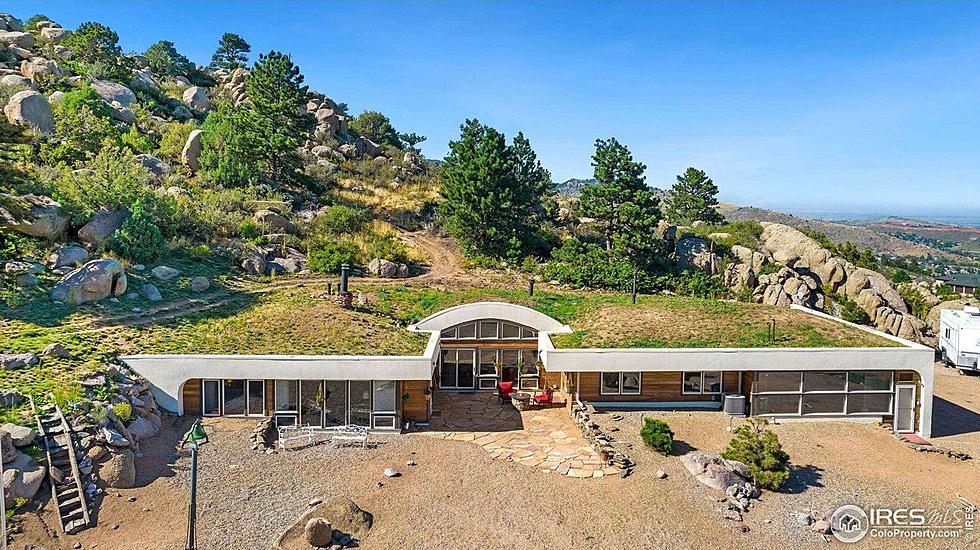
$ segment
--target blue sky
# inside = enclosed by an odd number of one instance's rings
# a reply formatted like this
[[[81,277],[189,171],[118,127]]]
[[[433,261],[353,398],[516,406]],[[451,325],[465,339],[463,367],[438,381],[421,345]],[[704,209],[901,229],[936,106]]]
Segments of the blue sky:
[[[291,54],[313,88],[349,105],[353,114],[368,108],[386,113],[399,130],[425,134],[424,154],[441,159],[463,120],[474,116],[511,136],[522,129],[557,180],[591,176],[590,158],[595,138],[615,136],[648,166],[648,183],[663,188],[690,164],[706,170],[721,188],[721,199],[748,205],[807,210],[980,213],[980,3],[792,2],[655,3],[607,2],[130,2],[8,2],[5,9],[22,19],[40,11],[69,28],[94,19],[118,31],[124,50],[141,51],[156,40],[169,39],[194,62],[207,63],[222,32],[237,32],[253,45],[253,54],[277,49]]]

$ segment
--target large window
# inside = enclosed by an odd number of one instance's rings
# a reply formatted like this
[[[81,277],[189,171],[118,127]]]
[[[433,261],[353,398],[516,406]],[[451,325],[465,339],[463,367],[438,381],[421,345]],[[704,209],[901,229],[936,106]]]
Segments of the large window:
[[[537,339],[538,335],[537,330],[515,323],[491,319],[482,320],[465,323],[442,330],[441,338],[445,340],[471,340],[475,339],[486,340],[504,339],[509,340],[526,340]]]
[[[202,393],[203,403],[203,408],[202,412],[204,416],[221,416],[221,380],[204,380]]]
[[[375,413],[396,413],[396,381],[375,381],[373,386],[374,396],[373,409]]]
[[[757,416],[776,415],[833,415],[890,414],[892,405],[893,377],[890,371],[791,371],[787,372],[756,372],[753,388],[752,403],[753,414]]]
[[[246,409],[246,389],[244,380],[224,380],[223,387],[223,398],[224,414],[228,416],[245,415]]]
[[[275,385],[275,408],[276,412],[298,412],[298,398],[299,382],[295,380],[276,380]]]
[[[263,380],[249,380],[248,385],[247,414],[251,416],[260,416],[264,415],[265,401],[265,384]]]
[[[600,376],[600,394],[605,395],[639,395],[641,392],[641,373],[637,372],[603,372]]]
[[[324,382],[323,393],[323,421],[325,427],[347,425],[347,381],[328,380]]]
[[[696,371],[692,372],[682,372],[682,394],[721,394],[723,385],[723,373],[719,371]]]
[[[372,410],[371,406],[372,384],[370,381],[350,381],[350,424],[359,426],[370,427]]]

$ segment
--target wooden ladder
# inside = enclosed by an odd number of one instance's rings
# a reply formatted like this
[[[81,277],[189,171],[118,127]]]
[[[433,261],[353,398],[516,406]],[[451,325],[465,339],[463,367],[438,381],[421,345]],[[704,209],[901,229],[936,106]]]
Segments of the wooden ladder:
[[[66,420],[58,404],[36,407],[32,398],[31,405],[38,426],[38,431],[44,443],[48,466],[48,478],[51,486],[52,500],[58,513],[63,533],[74,534],[90,526],[89,504],[86,497],[78,464],[77,455],[79,448],[75,434]],[[59,484],[51,474],[51,467],[55,467],[64,472],[64,480]],[[65,466],[71,467],[67,472]]]

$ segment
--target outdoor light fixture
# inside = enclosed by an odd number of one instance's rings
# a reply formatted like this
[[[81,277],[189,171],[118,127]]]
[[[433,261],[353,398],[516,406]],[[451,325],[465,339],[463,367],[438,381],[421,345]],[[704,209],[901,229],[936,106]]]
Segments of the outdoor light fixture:
[[[181,448],[190,448],[192,460],[191,473],[191,481],[188,516],[188,528],[186,550],[196,550],[195,524],[196,522],[196,493],[197,471],[197,453],[200,446],[208,442],[207,434],[202,425],[199,418],[185,434],[181,443]]]

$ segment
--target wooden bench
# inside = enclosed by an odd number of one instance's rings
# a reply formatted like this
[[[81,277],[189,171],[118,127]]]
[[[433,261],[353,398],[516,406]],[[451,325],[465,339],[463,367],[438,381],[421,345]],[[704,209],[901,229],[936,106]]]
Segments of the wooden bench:
[[[368,432],[367,427],[351,425],[329,428],[332,432],[331,441],[334,446],[344,442],[360,442],[362,447],[366,447],[368,443]]]
[[[280,449],[283,450],[287,449],[286,443],[293,441],[301,441],[305,440],[308,445],[314,444],[314,430],[312,426],[297,426],[278,426],[278,444]]]

